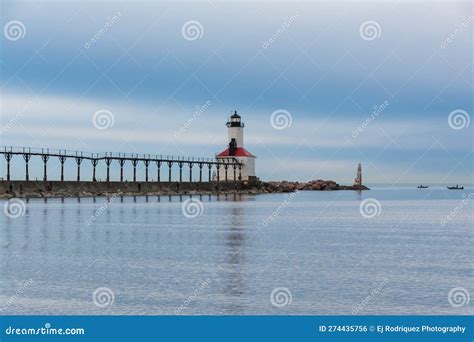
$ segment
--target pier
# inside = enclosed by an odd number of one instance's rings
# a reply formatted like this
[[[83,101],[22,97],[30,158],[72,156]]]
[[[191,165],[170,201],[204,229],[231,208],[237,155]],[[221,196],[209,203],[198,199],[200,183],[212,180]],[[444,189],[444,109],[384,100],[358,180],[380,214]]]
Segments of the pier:
[[[203,170],[208,173],[207,178],[208,182],[213,181],[212,176],[212,169],[214,168],[216,172],[216,182],[236,182],[242,180],[242,168],[243,164],[234,158],[222,159],[194,157],[184,157],[164,155],[121,153],[108,152],[102,153],[93,153],[80,151],[60,150],[45,148],[17,147],[13,147],[1,146],[0,152],[4,157],[6,161],[6,181],[12,180],[10,165],[13,157],[18,156],[23,157],[25,164],[25,181],[30,181],[29,168],[29,163],[32,157],[39,157],[43,162],[43,181],[50,181],[47,171],[48,162],[52,158],[58,158],[60,165],[60,177],[59,181],[64,182],[64,166],[67,160],[73,160],[77,166],[77,182],[81,181],[81,167],[84,160],[89,160],[93,169],[91,182],[98,182],[96,175],[96,169],[99,162],[104,162],[106,166],[106,175],[105,182],[110,182],[111,166],[120,166],[120,182],[124,182],[124,168],[129,161],[133,169],[133,182],[139,181],[137,175],[137,167],[138,163],[144,163],[145,169],[144,182],[149,182],[149,171],[150,165],[156,165],[156,170],[157,182],[160,183],[162,179],[161,174],[161,170],[163,166],[167,168],[168,173],[167,182],[172,182],[172,170],[175,165],[179,168],[179,183],[183,183],[183,169],[185,165],[189,173],[188,182],[193,183],[193,167],[197,167],[199,171],[199,179],[197,182],[203,182]],[[221,179],[220,174],[224,174],[224,179]],[[223,167],[224,173],[220,172]]]
[[[98,153],[40,148],[1,146],[0,151],[6,163],[6,179],[0,180],[0,196],[24,196],[28,197],[45,196],[78,196],[101,195],[113,193],[120,193],[141,195],[165,193],[172,194],[180,194],[196,192],[203,193],[210,193],[241,190],[245,187],[247,182],[242,180],[242,172],[243,164],[235,158],[225,158],[225,159],[146,154],[118,153],[110,152]],[[32,179],[29,168],[32,158],[38,158],[42,166],[42,179]],[[24,175],[12,177],[11,166],[13,158],[22,158],[25,166]],[[48,174],[48,165],[55,159],[59,163],[60,171],[59,179],[51,179]],[[68,161],[74,163],[76,170],[75,180],[65,180],[65,165]],[[90,162],[89,166],[92,170],[92,177],[88,179],[81,178],[81,170],[86,166],[84,161]],[[124,178],[124,171],[127,166],[133,168],[133,177],[131,182]],[[98,179],[96,170],[101,163],[105,168],[105,180]],[[140,162],[144,167],[144,174],[139,176],[136,169]],[[120,174],[119,180],[111,180],[111,174]],[[154,172],[156,180],[151,179],[150,172]],[[193,181],[193,171],[198,175]]]

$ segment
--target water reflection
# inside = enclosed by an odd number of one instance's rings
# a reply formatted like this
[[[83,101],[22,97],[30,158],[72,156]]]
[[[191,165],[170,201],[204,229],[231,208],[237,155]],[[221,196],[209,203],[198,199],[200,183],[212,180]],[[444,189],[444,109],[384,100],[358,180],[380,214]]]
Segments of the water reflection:
[[[380,296],[370,311],[377,314],[377,308],[392,308],[394,314],[398,310],[414,310],[413,297],[402,295],[413,293],[409,269],[398,266],[401,260],[418,246],[422,246],[415,259],[409,259],[413,266],[424,268],[419,280],[430,283],[419,313],[445,306],[445,297],[439,300],[437,295],[452,278],[458,283],[471,283],[472,274],[458,269],[468,270],[470,266],[471,239],[465,237],[471,232],[473,202],[469,202],[447,225],[446,234],[438,234],[440,222],[461,201],[461,195],[448,199],[445,191],[426,201],[419,192],[409,192],[408,200],[398,200],[400,193],[389,194],[385,192],[359,193],[350,192],[322,193],[301,193],[260,235],[261,221],[276,210],[287,196],[282,194],[258,196],[235,194],[216,196],[209,195],[177,196],[161,196],[145,198],[121,196],[120,201],[102,197],[93,198],[27,199],[25,216],[14,219],[0,215],[0,271],[4,293],[15,293],[19,278],[37,276],[38,286],[23,299],[32,301],[26,307],[12,306],[11,314],[24,314],[32,310],[45,314],[96,314],[90,303],[91,290],[101,286],[117,287],[122,303],[109,309],[112,314],[161,314],[169,312],[169,307],[180,305],[207,276],[214,281],[205,297],[189,306],[187,314],[275,314],[269,302],[270,291],[279,285],[292,289],[294,301],[284,313],[297,314],[349,314],[355,298],[364,298],[361,294],[370,294],[374,286],[374,275],[392,276],[386,297]],[[374,196],[384,203],[384,216],[371,220],[364,219],[359,212],[359,198]],[[191,197],[203,201],[204,214],[195,218],[186,218],[181,211],[182,202]],[[398,228],[399,234],[386,235],[408,213],[411,217]],[[372,252],[369,259],[359,265],[368,251]],[[146,304],[137,303],[137,298],[146,298]],[[49,298],[53,304],[40,307]],[[439,272],[439,268],[452,270],[448,273]],[[315,212],[325,213],[315,217]]]
[[[245,227],[244,218],[245,220],[244,209],[241,207],[232,207],[230,209],[228,217],[231,223],[229,229],[231,230],[225,235],[226,257],[226,272],[224,278],[224,293],[228,298],[228,304],[225,309],[229,314],[238,314],[242,312],[243,308],[239,303],[239,298],[246,293],[246,287],[243,278],[243,270],[245,266],[244,243],[245,245]]]
[[[65,230],[66,224],[65,215],[65,211],[64,198],[61,198],[60,220],[59,235],[59,241],[62,243],[66,242],[65,241]]]
[[[22,251],[24,252],[28,249],[30,241],[30,211],[28,207],[26,207],[25,214],[25,223],[23,226],[23,239],[20,243]]]
[[[48,231],[48,205],[44,205],[46,206],[43,206],[41,218],[42,218],[42,223],[40,226],[41,237],[40,241],[40,251],[43,257],[44,256],[45,256],[47,252],[48,246],[48,238],[49,240]],[[47,198],[45,198],[43,203],[47,204]]]
[[[3,241],[6,246],[15,243],[24,250],[29,250],[33,237],[37,242],[36,246],[43,257],[47,256],[51,246],[57,243],[64,244],[72,241],[71,245],[76,255],[80,256],[83,250],[84,232],[94,241],[113,242],[112,233],[117,230],[110,229],[119,226],[125,229],[125,233],[132,234],[129,224],[134,225],[137,218],[141,220],[141,224],[147,226],[151,225],[157,228],[157,234],[163,234],[158,230],[169,224],[176,224],[175,219],[183,220],[180,203],[194,195],[175,196],[169,195],[168,200],[172,204],[163,207],[150,205],[150,199],[140,202],[137,196],[128,197],[120,195],[120,204],[115,202],[110,196],[101,200],[95,196],[88,199],[74,198],[60,198],[24,199],[28,205],[23,218],[14,220],[7,217],[4,221]],[[232,227],[232,232],[226,234],[228,247],[239,247],[240,230],[243,229],[243,222],[244,208],[232,207],[226,216]],[[238,194],[226,195],[228,196],[196,195],[203,203],[211,203],[219,197],[219,201],[234,202],[243,202],[253,201],[255,197]],[[21,226],[22,236],[14,240],[12,234],[12,227],[16,224]],[[151,235],[143,235],[147,238],[140,239],[145,246],[149,241]],[[97,248],[97,243],[88,243],[91,252]],[[135,237],[140,234],[140,230],[135,226]],[[201,238],[196,234],[192,234],[189,238]],[[161,196],[157,196],[157,201],[161,204]],[[36,228],[33,233],[31,230],[32,226]],[[190,239],[190,243],[198,242]],[[45,205],[39,205],[40,200]],[[184,224],[191,223],[185,220]],[[86,222],[92,222],[89,226]]]

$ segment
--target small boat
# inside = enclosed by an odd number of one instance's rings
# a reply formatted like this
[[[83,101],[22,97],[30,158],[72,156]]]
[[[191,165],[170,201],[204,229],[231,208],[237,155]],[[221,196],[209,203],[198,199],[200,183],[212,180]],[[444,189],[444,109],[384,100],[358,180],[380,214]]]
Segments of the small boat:
[[[457,184],[456,186],[447,186],[447,189],[452,190],[462,190],[465,188],[461,186],[460,188]]]
[[[416,188],[423,189],[427,188],[430,186],[420,185]]]

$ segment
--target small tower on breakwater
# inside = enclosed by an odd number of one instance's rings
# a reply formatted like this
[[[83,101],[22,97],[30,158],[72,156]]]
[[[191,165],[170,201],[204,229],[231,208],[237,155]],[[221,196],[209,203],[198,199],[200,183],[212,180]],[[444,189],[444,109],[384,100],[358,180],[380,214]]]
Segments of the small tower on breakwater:
[[[360,188],[362,187],[362,172],[361,163],[358,164],[357,175],[354,181],[354,186]]]
[[[216,155],[216,159],[225,159],[236,160],[243,164],[241,171],[241,180],[256,180],[255,163],[256,156],[255,156],[243,147],[243,134],[244,124],[241,120],[241,116],[235,111],[229,118],[226,124],[228,128],[228,147],[224,150]],[[219,177],[220,181],[225,181],[225,170],[222,166],[219,170]]]

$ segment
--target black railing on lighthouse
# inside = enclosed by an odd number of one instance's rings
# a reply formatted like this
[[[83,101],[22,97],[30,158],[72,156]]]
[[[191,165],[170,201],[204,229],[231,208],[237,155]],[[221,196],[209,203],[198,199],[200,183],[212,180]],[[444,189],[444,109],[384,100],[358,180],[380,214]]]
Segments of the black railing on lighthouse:
[[[203,182],[203,169],[206,164],[208,168],[208,182],[214,181],[211,179],[212,169],[216,167],[216,181],[220,183],[220,169],[224,166],[225,174],[225,182],[234,181],[240,181],[242,178],[242,170],[243,164],[236,159],[232,158],[225,158],[221,159],[213,158],[189,157],[183,157],[163,155],[121,153],[106,152],[104,153],[92,153],[79,151],[61,150],[45,148],[37,148],[4,146],[0,148],[0,154],[3,154],[6,161],[7,171],[7,181],[12,180],[10,167],[13,156],[22,156],[25,162],[25,180],[30,181],[29,167],[29,163],[32,157],[36,156],[40,157],[43,162],[43,181],[48,181],[47,164],[51,157],[58,157],[60,164],[60,180],[64,182],[64,165],[69,158],[75,160],[77,167],[77,181],[81,181],[81,165],[84,160],[90,160],[93,168],[92,177],[92,181],[97,182],[96,172],[96,168],[100,161],[104,161],[106,166],[106,182],[110,182],[110,168],[114,160],[118,161],[120,168],[120,181],[124,182],[124,167],[129,160],[133,168],[133,181],[137,182],[137,166],[139,162],[143,162],[145,166],[145,182],[149,182],[149,165],[154,163],[157,168],[157,182],[161,182],[161,167],[166,164],[168,167],[168,182],[172,182],[172,169],[175,164],[179,167],[179,182],[183,182],[182,172],[183,167],[187,165],[189,169],[189,182],[192,182],[192,174],[193,166],[197,164],[199,171],[199,182]],[[233,170],[233,176],[231,181],[227,173],[230,166]]]

